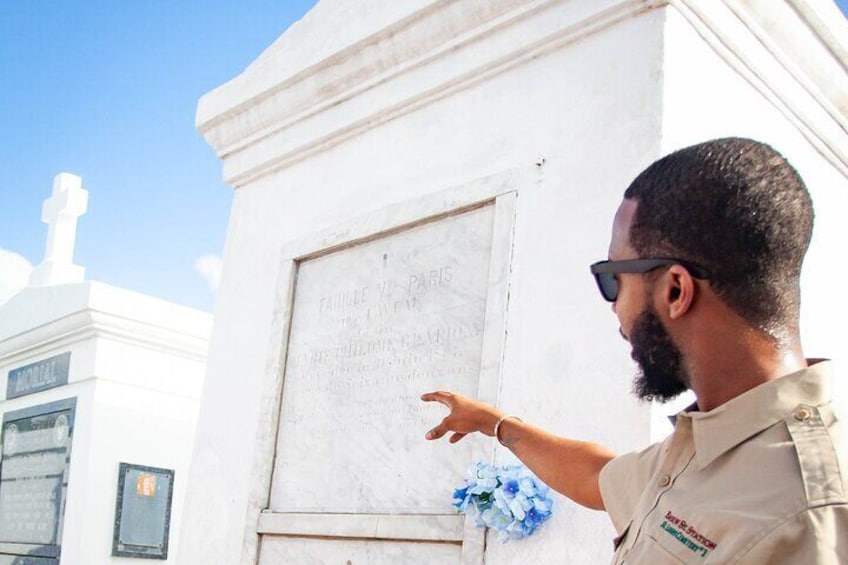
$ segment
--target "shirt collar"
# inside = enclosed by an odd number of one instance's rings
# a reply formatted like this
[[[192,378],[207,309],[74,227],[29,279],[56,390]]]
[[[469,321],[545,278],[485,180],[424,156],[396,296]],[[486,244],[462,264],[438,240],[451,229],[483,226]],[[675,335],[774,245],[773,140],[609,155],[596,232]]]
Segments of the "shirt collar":
[[[683,411],[677,417],[691,419],[695,450],[695,461],[699,469],[703,469],[721,455],[761,431],[782,420],[800,404],[819,406],[832,400],[832,365],[830,361],[810,360],[807,368],[760,385],[734,398],[709,412]]]

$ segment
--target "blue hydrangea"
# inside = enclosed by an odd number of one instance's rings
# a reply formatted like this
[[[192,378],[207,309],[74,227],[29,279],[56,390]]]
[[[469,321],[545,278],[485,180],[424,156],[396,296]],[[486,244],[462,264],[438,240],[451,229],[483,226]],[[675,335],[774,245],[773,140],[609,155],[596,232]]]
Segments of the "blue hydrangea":
[[[520,539],[532,535],[552,514],[553,501],[548,495],[550,488],[543,483],[524,465],[516,465],[496,467],[483,462],[479,462],[469,469],[465,484],[454,492],[453,503],[459,513],[466,513],[470,505],[475,513],[475,522],[478,527],[487,527],[499,532],[498,539],[502,542]]]

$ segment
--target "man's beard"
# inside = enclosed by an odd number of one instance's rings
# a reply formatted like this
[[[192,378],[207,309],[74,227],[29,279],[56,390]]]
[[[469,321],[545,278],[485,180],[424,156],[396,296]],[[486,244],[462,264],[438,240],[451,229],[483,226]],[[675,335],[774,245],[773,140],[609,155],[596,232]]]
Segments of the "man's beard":
[[[634,380],[633,393],[641,400],[667,402],[688,389],[689,378],[684,366],[681,352],[673,342],[656,313],[646,308],[635,320],[629,337],[632,349],[631,356],[638,364],[641,370]]]

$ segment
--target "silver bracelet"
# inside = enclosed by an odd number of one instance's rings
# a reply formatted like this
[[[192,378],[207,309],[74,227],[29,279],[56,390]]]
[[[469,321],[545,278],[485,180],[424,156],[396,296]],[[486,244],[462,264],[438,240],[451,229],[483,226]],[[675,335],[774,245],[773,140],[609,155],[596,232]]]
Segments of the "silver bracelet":
[[[518,420],[519,422],[523,422],[523,420],[517,416],[513,415],[505,415],[499,419],[496,423],[494,427],[493,435],[502,446],[510,447],[503,443],[499,436],[500,428],[502,424],[506,419],[510,418]]]

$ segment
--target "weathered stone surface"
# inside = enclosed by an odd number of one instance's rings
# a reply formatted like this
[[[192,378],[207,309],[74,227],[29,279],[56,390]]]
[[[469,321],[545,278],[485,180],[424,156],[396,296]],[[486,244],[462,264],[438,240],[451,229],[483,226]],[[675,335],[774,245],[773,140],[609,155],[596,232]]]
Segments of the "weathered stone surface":
[[[432,457],[432,446],[423,440],[423,432],[439,418],[439,407],[421,403],[419,394],[439,387],[474,395],[479,378],[493,222],[493,206],[487,206],[303,262],[298,271],[286,369],[277,454],[270,506],[275,511],[387,513],[450,513],[450,490],[470,462],[466,447],[461,445],[446,458]]]

